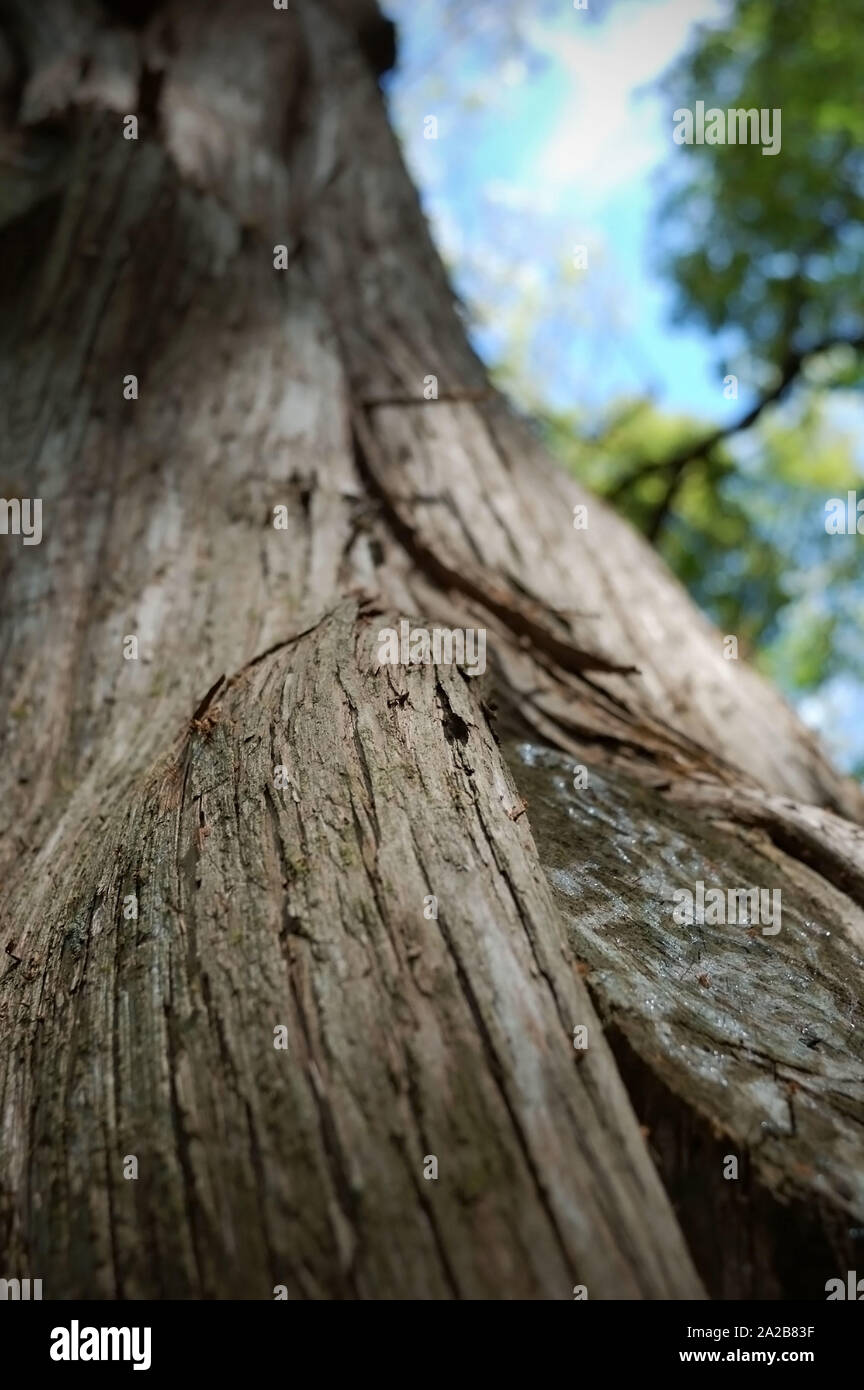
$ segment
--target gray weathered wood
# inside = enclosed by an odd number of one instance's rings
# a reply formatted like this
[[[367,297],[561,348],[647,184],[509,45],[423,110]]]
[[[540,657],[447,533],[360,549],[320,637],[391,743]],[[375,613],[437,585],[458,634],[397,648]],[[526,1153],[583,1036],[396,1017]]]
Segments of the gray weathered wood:
[[[738,1289],[699,1225],[731,1198],[713,1159],[692,1174],[703,1203],[683,1197],[675,1143],[656,1144],[664,1116],[676,1135],[707,1126],[753,1157],[760,1193],[730,1232],[763,1231],[772,1202],[798,1204],[818,1200],[820,1238],[860,1209],[860,1051],[855,1042],[861,791],[838,775],[773,690],[735,662],[643,541],[555,467],[489,384],[470,350],[374,82],[388,45],[368,3],[160,5],[143,28],[104,27],[97,7],[52,0],[50,38],[32,5],[2,7],[22,73],[17,137],[38,141],[46,114],[63,121],[62,154],[2,229],[0,356],[4,496],[42,497],[45,539],[37,548],[0,536],[0,720],[6,733],[0,776],[0,1036],[0,1242],[5,1270],[43,1278],[46,1297],[270,1297],[277,1283],[299,1298],[572,1297],[680,1298]],[[776,947],[685,940],[662,916],[669,885],[709,870],[780,875],[792,925]],[[376,632],[401,620],[488,630],[490,673],[474,681],[453,668],[376,667]],[[785,1265],[771,1251],[754,1259],[750,1284],[770,1297],[789,1286]],[[800,1052],[784,1016],[801,1005],[808,1026],[826,1028],[823,1051]],[[719,1001],[697,983],[695,948],[727,960]],[[590,796],[562,799],[558,783],[574,755],[593,768]],[[726,1058],[731,1087],[697,1054],[704,1042]],[[139,111],[140,140],[122,139],[122,115]],[[589,530],[572,529],[573,505],[589,500]],[[621,1075],[638,1107],[651,1109],[649,1147]],[[767,996],[785,1021],[750,1017]],[[439,377],[440,400],[422,399],[427,375]],[[139,377],[139,399],[123,400],[125,375]],[[122,658],[127,634],[139,637],[139,660]],[[573,1048],[574,1026],[588,1026],[588,1051]],[[438,1157],[438,1181],[423,1179],[424,1156]],[[138,1157],[138,1180],[124,1179],[124,1155]],[[289,248],[288,269],[273,269],[275,245]]]

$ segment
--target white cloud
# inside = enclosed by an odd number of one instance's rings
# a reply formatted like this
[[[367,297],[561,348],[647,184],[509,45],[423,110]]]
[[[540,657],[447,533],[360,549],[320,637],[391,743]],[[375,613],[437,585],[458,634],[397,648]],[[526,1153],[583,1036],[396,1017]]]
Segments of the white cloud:
[[[639,94],[637,89],[661,76],[672,56],[681,51],[694,22],[715,19],[724,11],[720,0],[647,0],[611,7],[601,26],[581,22],[577,11],[569,34],[537,23],[531,34],[532,43],[565,68],[572,78],[573,89],[556,128],[542,152],[535,170],[539,183],[546,185],[571,186],[595,200],[652,166],[667,150],[671,137],[671,115],[655,94]]]
[[[551,191],[539,190],[521,183],[510,182],[502,179],[491,179],[484,184],[482,190],[484,200],[489,204],[507,209],[512,212],[541,214],[552,212],[555,207],[556,201]]]

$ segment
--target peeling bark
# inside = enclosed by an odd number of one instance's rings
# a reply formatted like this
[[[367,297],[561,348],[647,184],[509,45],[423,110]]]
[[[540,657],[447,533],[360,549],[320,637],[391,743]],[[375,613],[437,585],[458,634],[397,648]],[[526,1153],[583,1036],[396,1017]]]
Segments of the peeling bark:
[[[43,1278],[46,1298],[268,1298],[279,1283],[295,1298],[568,1298],[583,1283],[592,1297],[661,1298],[822,1292],[824,1261],[847,1258],[846,1224],[861,1218],[861,799],[772,690],[735,662],[646,544],[551,463],[472,356],[374,81],[392,57],[392,37],[369,2],[302,0],[286,12],[240,4],[109,6],[53,0],[49,10],[6,1],[0,19],[11,66],[4,94],[18,149],[53,153],[2,208],[0,361],[5,495],[44,499],[44,543],[0,537],[0,718],[7,733],[0,777],[0,1116],[0,1244],[4,1268]],[[784,931],[773,941],[673,928],[667,893],[696,879],[783,885]],[[473,680],[454,667],[376,667],[376,633],[400,622],[487,630],[491,671]],[[731,1196],[710,1138],[746,1159],[747,1197]],[[590,791],[567,794],[573,757],[591,766]],[[739,1212],[708,1238],[704,1213]],[[123,140],[123,115],[138,112],[140,139]],[[576,504],[589,505],[588,531],[570,526]],[[138,636],[140,660],[123,660],[124,636]],[[439,377],[439,400],[422,399],[427,375]],[[125,375],[138,376],[138,400],[123,399]],[[438,1181],[423,1178],[425,1156],[438,1157]],[[588,1028],[588,1050],[573,1049],[574,1027]]]

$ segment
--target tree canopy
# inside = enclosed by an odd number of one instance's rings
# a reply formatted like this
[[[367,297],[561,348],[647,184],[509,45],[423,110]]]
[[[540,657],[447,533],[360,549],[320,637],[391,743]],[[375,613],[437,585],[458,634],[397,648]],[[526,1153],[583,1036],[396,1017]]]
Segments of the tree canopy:
[[[864,0],[839,8],[823,0],[732,0],[722,21],[698,24],[689,46],[665,74],[659,87],[670,113],[693,106],[780,111],[780,157],[767,157],[750,145],[670,145],[662,169],[654,263],[674,289],[676,318],[712,336],[719,390],[736,401],[735,414],[722,426],[694,411],[670,411],[646,392],[608,401],[598,416],[575,392],[566,409],[549,401],[548,362],[565,332],[580,332],[579,315],[605,316],[562,256],[553,293],[535,294],[529,276],[514,278],[511,265],[528,254],[525,241],[508,247],[508,224],[501,225],[501,261],[479,265],[476,250],[467,267],[475,322],[508,324],[498,356],[498,379],[529,409],[559,457],[647,533],[710,617],[795,700],[825,696],[837,681],[858,700],[864,688],[860,617],[864,593],[857,537],[826,534],[825,503],[862,485],[860,392],[864,359],[864,113],[858,81]],[[480,5],[469,7],[485,43],[496,34],[531,65],[537,62],[520,7],[507,7],[509,22]],[[463,101],[477,106],[477,55],[472,47]],[[861,775],[862,748],[835,751]],[[551,248],[535,239],[535,254],[549,264]]]

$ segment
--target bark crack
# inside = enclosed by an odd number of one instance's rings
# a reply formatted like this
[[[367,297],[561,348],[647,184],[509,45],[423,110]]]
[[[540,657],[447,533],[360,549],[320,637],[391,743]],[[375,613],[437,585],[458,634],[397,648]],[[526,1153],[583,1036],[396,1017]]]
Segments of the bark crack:
[[[589,670],[621,675],[639,675],[638,667],[620,665],[598,655],[586,652],[557,637],[521,607],[515,595],[497,586],[492,575],[474,579],[462,569],[451,568],[423,541],[417,528],[408,521],[394,502],[383,480],[384,472],[377,460],[377,448],[372,431],[361,407],[355,406],[351,413],[352,432],[357,470],[369,492],[379,500],[391,530],[418,567],[442,590],[461,593],[495,615],[510,633],[549,655],[563,671],[579,674]]]

